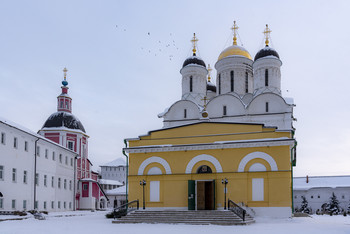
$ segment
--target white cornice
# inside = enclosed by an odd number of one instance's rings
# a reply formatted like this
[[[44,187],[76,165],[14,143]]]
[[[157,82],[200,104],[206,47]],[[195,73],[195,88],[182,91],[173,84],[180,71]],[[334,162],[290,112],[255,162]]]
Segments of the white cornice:
[[[277,146],[290,146],[290,147],[294,146],[295,140],[293,139],[272,139],[274,140],[268,139],[256,139],[252,140],[242,141],[222,142],[218,142],[199,144],[174,145],[158,145],[142,146],[136,147],[124,148],[125,152],[130,153],[141,153],[162,152],[180,151],[197,150],[223,149],[240,148],[264,147]]]

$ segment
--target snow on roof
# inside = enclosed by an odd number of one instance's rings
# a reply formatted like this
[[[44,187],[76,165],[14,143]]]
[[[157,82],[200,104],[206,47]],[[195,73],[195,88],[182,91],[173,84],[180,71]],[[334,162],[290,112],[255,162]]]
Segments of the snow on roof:
[[[290,105],[294,105],[294,99],[290,97],[284,97],[285,102]]]
[[[125,160],[122,158],[117,158],[117,159],[110,162],[99,167],[112,167],[125,166],[126,164]]]
[[[60,147],[71,152],[75,152],[61,145],[56,143],[56,142],[49,140],[51,139],[46,138],[43,136],[34,132],[31,130],[27,128],[22,126],[23,125],[18,124],[0,116],[0,122],[1,122],[9,126],[17,129],[35,137],[43,140],[50,143]]]
[[[162,118],[169,110],[169,106],[168,108],[166,108],[163,112],[158,114],[158,118]]]
[[[124,184],[116,180],[101,179],[99,181],[100,184],[113,185],[115,185],[120,186]]]
[[[12,127],[16,128],[30,134],[36,136],[34,137],[38,137],[42,138],[42,136],[36,133],[31,130],[20,125],[5,118],[1,117],[0,118],[0,122],[2,122],[6,124],[11,126]]]
[[[126,193],[126,186],[121,186],[123,187],[120,187],[110,190],[105,191],[107,195],[125,195]]]
[[[314,188],[319,188],[324,187],[322,188],[329,187],[327,188],[346,187],[350,187],[350,176],[309,176],[308,179],[308,184],[307,181],[307,177],[297,177],[293,178],[293,189],[298,190],[308,190]]]

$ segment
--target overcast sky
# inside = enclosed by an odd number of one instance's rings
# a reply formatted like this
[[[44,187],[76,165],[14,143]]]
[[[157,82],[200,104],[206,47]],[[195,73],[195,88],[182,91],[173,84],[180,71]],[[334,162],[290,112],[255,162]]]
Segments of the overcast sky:
[[[191,39],[194,31],[199,39],[198,52],[204,61],[214,66],[221,51],[232,43],[230,27],[235,19],[239,27],[240,42],[253,56],[264,46],[263,31],[267,23],[272,31],[272,45],[278,52],[283,63],[281,70],[283,97],[294,97],[295,105],[297,152],[297,166],[294,170],[295,176],[314,175],[337,175],[350,174],[350,109],[349,105],[350,95],[349,59],[350,51],[350,1],[203,1],[131,1],[86,1],[31,1],[1,0],[0,5],[0,115],[35,131],[40,129],[45,121],[56,109],[57,97],[60,93],[64,66],[68,69],[69,94],[73,99],[73,112],[82,122],[89,136],[89,156],[96,170],[101,165],[122,156],[123,139],[138,136],[162,127],[162,121],[156,115],[181,98],[181,76],[179,72],[183,62],[191,53]],[[217,76],[214,69],[212,77]]]

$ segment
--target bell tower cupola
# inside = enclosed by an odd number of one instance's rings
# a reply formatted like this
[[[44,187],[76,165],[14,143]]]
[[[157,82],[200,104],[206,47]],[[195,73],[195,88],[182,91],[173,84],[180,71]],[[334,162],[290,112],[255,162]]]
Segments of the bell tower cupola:
[[[256,55],[254,59],[253,67],[254,79],[254,95],[258,95],[265,92],[272,92],[281,95],[281,73],[280,68],[282,63],[276,50],[270,47],[269,42],[270,44],[270,36],[271,30],[266,23],[266,27],[264,31],[265,39],[265,47],[259,51]]]
[[[182,76],[182,100],[188,100],[192,101],[198,105],[201,105],[202,101],[201,100],[206,96],[207,86],[207,78],[208,71],[205,63],[201,58],[197,56],[197,43],[198,39],[194,32],[194,35],[191,41],[193,46],[192,50],[193,54],[184,61],[183,66],[180,72]]]
[[[68,83],[66,79],[67,79],[67,71],[68,71],[65,67],[63,70],[64,75],[64,79],[62,82],[61,90],[62,90],[61,94],[57,97],[58,102],[57,107],[57,111],[69,112],[70,114],[72,111],[72,99],[69,97],[68,92]]]

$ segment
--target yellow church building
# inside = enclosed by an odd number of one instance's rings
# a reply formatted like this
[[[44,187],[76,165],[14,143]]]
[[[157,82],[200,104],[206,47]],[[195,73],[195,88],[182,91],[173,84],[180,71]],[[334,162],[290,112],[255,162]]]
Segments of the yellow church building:
[[[210,67],[207,68],[203,60],[196,55],[196,36],[193,37],[193,56],[186,59],[180,72],[182,76],[182,97],[158,116],[163,119],[164,127],[137,138],[127,139],[128,146],[123,150],[129,154],[128,201],[145,198],[146,209],[201,210],[218,210],[226,208],[228,198],[258,216],[290,217],[292,213],[292,169],[295,164],[295,154],[296,142],[294,138],[293,115],[293,99],[282,97],[280,67],[282,63],[277,52],[269,46],[269,37],[271,30],[265,26],[266,46],[258,52],[253,60],[248,51],[237,45],[237,24],[233,25],[233,45],[222,51],[215,66],[217,73],[215,86],[210,79]],[[142,181],[146,182],[145,186],[140,185]]]

